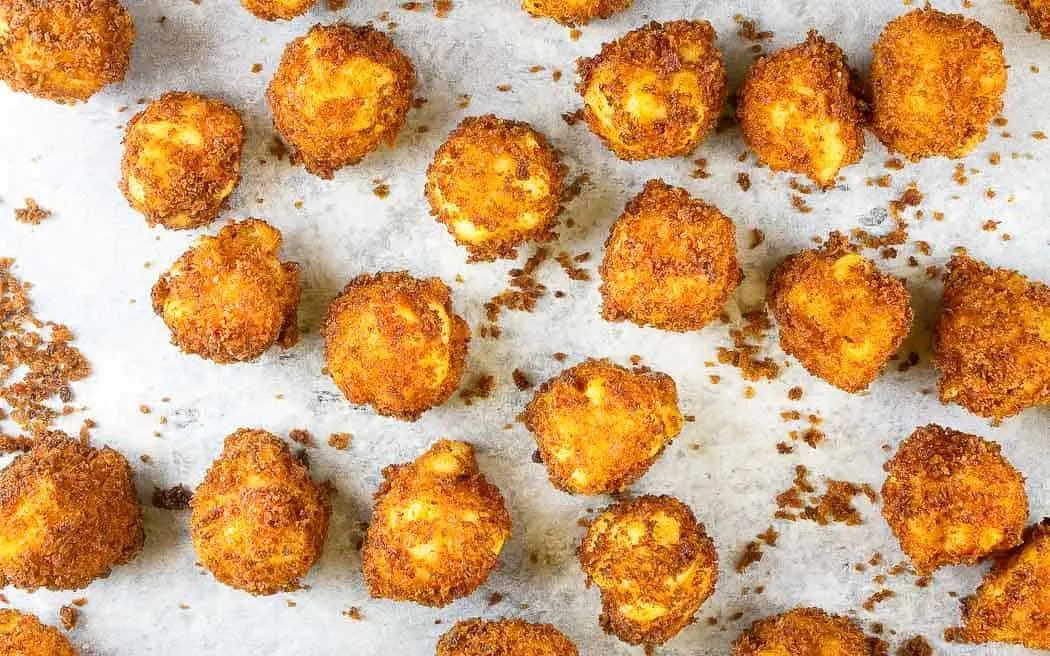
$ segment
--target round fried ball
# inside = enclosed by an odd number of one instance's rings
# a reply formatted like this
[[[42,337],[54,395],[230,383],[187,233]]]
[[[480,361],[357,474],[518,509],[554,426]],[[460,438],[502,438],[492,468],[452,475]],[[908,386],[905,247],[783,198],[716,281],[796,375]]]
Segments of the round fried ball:
[[[0,78],[14,91],[66,104],[86,101],[104,86],[124,80],[129,66],[130,50],[136,35],[131,17],[119,0],[0,0]]]
[[[472,445],[460,441],[440,440],[412,463],[389,466],[383,470],[384,482],[375,496],[375,505],[361,554],[363,575],[373,597],[414,602],[426,606],[441,607],[470,594],[486,581],[511,533],[511,520],[499,490],[480,473]]]
[[[804,43],[780,50],[768,57],[763,57],[752,65],[738,96],[737,113],[743,136],[750,150],[773,170],[803,174],[822,187],[832,186],[841,168],[860,160],[864,149],[863,118],[860,100],[854,92],[853,76],[843,52],[836,44],[828,42],[812,30]]]
[[[0,610],[0,654],[7,656],[77,656],[77,652],[63,635],[54,627],[42,624],[35,616],[5,608]]]
[[[448,632],[441,637],[437,645],[436,656],[578,656],[578,649],[561,631],[551,624],[535,624],[516,619],[485,620],[477,618],[460,621]]]
[[[609,507],[591,524],[578,552],[579,560],[588,579],[600,588],[603,608],[599,623],[606,631],[631,644],[663,644],[693,621],[693,616],[714,591],[718,575],[718,560],[714,544],[688,506],[669,496],[644,496]]]
[[[733,645],[732,656],[880,656],[886,652],[881,641],[868,637],[849,617],[830,615],[818,608],[796,608],[782,614],[759,620],[737,638]]]
[[[616,41],[604,44],[596,58],[578,60],[579,83],[576,88],[583,97],[585,118],[591,130],[622,160],[640,160],[681,156],[691,153],[716,123],[726,96],[726,76],[721,54],[715,44],[716,32],[707,21],[681,21],[662,23],[654,22],[628,33]]]
[[[299,589],[300,581],[319,560],[328,532],[331,509],[328,492],[311,479],[306,466],[292,455],[286,443],[268,431],[243,428],[226,437],[222,454],[212,464],[190,503],[192,509],[190,533],[199,561],[222,583],[258,596]]]
[[[315,4],[316,0],[240,0],[243,7],[260,19],[271,21],[280,20],[289,20],[305,13],[309,8]]]
[[[522,8],[534,16],[539,17],[548,17],[566,26],[583,25],[597,18],[607,18],[618,12],[625,10],[632,4],[632,0],[522,0]]]
[[[464,119],[437,152],[427,172],[426,194],[433,214],[457,241],[468,250],[471,260],[493,260],[500,257],[513,258],[517,247],[530,240],[545,240],[553,236],[551,229],[559,212],[564,180],[564,169],[557,152],[543,135],[524,122],[505,120],[490,114]]]
[[[52,435],[36,444],[31,451],[18,457],[0,473],[0,587],[10,585],[31,591],[42,587],[53,590],[74,590],[84,588],[94,580],[108,576],[113,567],[127,563],[141,551],[144,542],[143,511],[137,500],[132,471],[124,456],[109,448],[96,449],[64,436]]]
[[[392,145],[411,105],[416,79],[413,64],[387,36],[369,26],[361,27],[341,23],[327,26],[315,25],[306,36],[293,41],[287,46],[267,92],[276,130],[292,147],[309,173],[330,180],[337,169],[357,163],[382,143]]]
[[[1002,96],[1007,86],[1007,69],[1000,42],[992,31],[975,20],[927,8],[913,11],[888,23],[875,44],[870,76],[873,102],[872,130],[888,148],[913,160],[939,155],[956,158],[965,156],[986,137],[988,123],[1003,109]]]
[[[713,205],[691,197],[685,189],[669,186],[661,180],[649,180],[641,192],[628,203],[623,213],[612,227],[605,245],[605,255],[599,269],[601,278],[602,316],[609,321],[629,320],[640,325],[650,325],[664,330],[687,331],[700,329],[720,314],[726,301],[743,277],[736,256],[735,225]]]
[[[1050,0],[1015,0],[1011,3],[1015,6],[1028,17],[1031,28],[1041,34],[1043,38],[1050,39]]]
[[[144,215],[150,225],[160,224],[171,229],[197,228],[215,220],[239,180],[241,152],[244,140],[244,130],[239,113],[227,104],[194,93],[170,92],[150,104],[129,122],[126,134],[120,188],[132,207]]]

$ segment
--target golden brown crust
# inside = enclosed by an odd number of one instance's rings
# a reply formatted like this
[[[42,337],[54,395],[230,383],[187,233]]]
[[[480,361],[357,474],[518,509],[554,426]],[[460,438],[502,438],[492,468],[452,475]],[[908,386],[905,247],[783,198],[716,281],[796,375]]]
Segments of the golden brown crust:
[[[777,656],[781,655],[800,656],[884,656],[885,648],[881,641],[866,636],[852,620],[842,616],[830,615],[818,608],[796,608],[785,613],[756,621],[734,641],[732,656]]]
[[[632,0],[522,0],[522,8],[529,13],[537,17],[547,17],[567,26],[584,25],[597,18],[604,19],[628,8],[632,4]]]
[[[578,656],[578,649],[561,631],[551,624],[535,624],[516,619],[486,620],[476,618],[460,621],[448,632],[441,637],[437,645],[436,656]]]
[[[258,18],[269,21],[282,20],[289,20],[305,13],[309,8],[315,4],[316,0],[240,0],[243,7]]]
[[[1050,1],[1046,0],[1013,0],[1013,4],[1024,14],[1028,17],[1031,29],[1041,34],[1044,39],[1050,39]]]
[[[0,610],[0,656],[76,656],[77,652],[63,635],[54,627],[42,624],[35,616],[5,608]]]

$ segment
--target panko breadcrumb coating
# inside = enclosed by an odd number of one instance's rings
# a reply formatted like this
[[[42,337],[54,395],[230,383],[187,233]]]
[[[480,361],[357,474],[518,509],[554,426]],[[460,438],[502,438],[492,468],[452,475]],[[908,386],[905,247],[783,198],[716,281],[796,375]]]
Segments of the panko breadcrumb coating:
[[[935,330],[933,363],[941,373],[939,384],[940,398],[944,403],[955,402],[980,417],[1001,419],[1017,414],[1026,408],[1050,402],[1050,287],[1040,282],[1031,281],[1016,271],[993,268],[967,256],[956,256],[949,262],[945,279],[941,314]]]
[[[1050,0],[1013,0],[1013,4],[1024,14],[1028,17],[1031,29],[1041,34],[1043,38],[1050,39]]]
[[[472,445],[459,441],[439,440],[412,463],[389,466],[383,470],[384,482],[375,495],[376,503],[361,554],[363,575],[373,597],[414,602],[426,606],[441,607],[470,594],[486,581],[511,533],[511,520],[499,490],[480,473]]]
[[[552,229],[560,208],[565,170],[556,151],[543,135],[526,123],[504,119],[489,114],[464,119],[437,152],[427,171],[426,193],[433,215],[470,254],[470,259],[483,261],[517,256],[517,247],[529,240],[545,240],[553,237]]]
[[[240,0],[243,7],[260,19],[271,21],[280,20],[289,20],[303,14],[315,4],[316,0]]]
[[[152,102],[129,122],[124,141],[125,147],[120,188],[132,207],[144,215],[150,225],[160,224],[171,229],[197,228],[215,220],[239,180],[244,130],[239,113],[225,103],[193,93],[169,92]]]
[[[578,649],[561,631],[551,624],[535,624],[516,619],[485,620],[477,618],[460,621],[448,632],[441,637],[437,645],[436,656],[578,656]]]
[[[41,623],[35,616],[5,608],[0,610],[0,656],[77,656],[77,652],[63,635],[54,627]]]
[[[626,9],[632,4],[632,0],[522,0],[522,8],[529,13],[537,17],[548,17],[566,26],[583,25],[597,18],[607,18],[618,12]]]
[[[1001,454],[999,445],[974,435],[963,433],[932,424],[918,429],[899,446],[896,454],[885,466],[888,476],[882,489],[883,504],[882,513],[920,575],[925,575],[944,565],[973,564],[994,553],[1006,551],[1019,544],[1028,521],[1028,503],[1024,478]]]
[[[737,638],[733,645],[732,656],[885,656],[885,649],[880,640],[866,636],[858,626],[847,617],[831,615],[818,608],[796,608],[782,614],[759,620]]]
[[[785,259],[771,275],[767,301],[780,327],[780,345],[785,352],[796,357],[808,372],[847,392],[860,392],[873,382],[889,358],[895,353],[910,330],[913,316],[909,293],[903,281],[879,271],[872,261],[855,252],[843,235],[834,232],[821,249],[803,251]]]
[[[297,312],[300,297],[299,264],[279,261],[278,253],[282,240],[281,232],[260,219],[248,219],[241,222],[231,222],[222,228],[217,236],[203,236],[162,275],[152,290],[153,309],[165,322],[172,334],[172,342],[186,352],[223,364],[255,359],[276,343],[287,349],[298,341]]]
[[[287,444],[274,435],[264,430],[242,428],[227,437],[222,454],[213,463],[191,499],[190,534],[199,560],[221,583],[258,595],[297,590],[300,581],[319,560],[327,537],[331,510],[328,492],[310,478],[307,467],[292,455]]]
[[[721,313],[725,303],[743,277],[736,255],[735,225],[713,205],[691,197],[685,189],[670,186],[658,179],[648,181],[643,190],[628,203],[623,213],[612,227],[605,246],[605,254],[599,270],[601,276],[602,316],[609,321],[629,320],[640,325],[650,325],[664,330],[687,331],[701,329]]]
[[[392,145],[411,105],[416,79],[413,64],[386,35],[369,26],[361,27],[340,23],[327,26],[315,25],[306,36],[294,40],[286,47],[278,68],[268,88],[267,98],[273,114],[275,128],[311,174],[330,180],[337,169],[357,163],[382,143]]]
[[[131,45],[135,38],[134,24],[128,12],[119,0],[0,0],[0,78],[14,91],[66,104],[86,101],[103,87],[123,80],[129,67]]]
[[[578,552],[580,562],[589,582],[596,584],[601,592],[602,602],[601,627],[629,644],[655,645],[665,643],[693,621],[693,616],[714,591],[718,575],[718,559],[714,544],[689,507],[676,499],[666,496],[645,496],[629,501],[621,502],[607,509],[591,524]]]
[[[988,123],[1003,109],[1002,96],[1007,86],[1007,68],[1001,43],[992,31],[980,23],[957,14],[946,14],[930,7],[913,11],[889,22],[875,44],[870,73],[873,105],[872,130],[889,149],[915,161],[930,156],[963,157],[987,137]]]
[[[584,101],[585,118],[591,130],[622,160],[639,160],[681,156],[691,153],[716,123],[726,96],[726,76],[721,54],[715,44],[716,32],[707,21],[680,21],[661,23],[653,22],[603,46],[598,56],[577,61],[580,82],[576,86]]]

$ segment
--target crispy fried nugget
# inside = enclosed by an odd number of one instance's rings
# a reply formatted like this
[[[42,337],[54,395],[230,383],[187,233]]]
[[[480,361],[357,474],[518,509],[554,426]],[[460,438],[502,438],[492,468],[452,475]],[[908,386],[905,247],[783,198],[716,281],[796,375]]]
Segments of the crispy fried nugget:
[[[721,54],[715,45],[716,33],[707,21],[681,21],[662,23],[654,22],[628,33],[616,41],[604,44],[598,56],[577,61],[580,83],[576,86],[584,101],[585,116],[590,129],[622,160],[639,160],[680,156],[691,153],[716,123],[726,96],[726,76]]]
[[[477,618],[460,621],[448,632],[441,637],[437,645],[436,656],[578,656],[578,649],[561,631],[551,624],[535,624],[516,619],[485,620]]]
[[[286,47],[278,68],[268,88],[267,98],[273,114],[275,128],[290,145],[309,173],[330,180],[336,170],[356,163],[383,143],[392,145],[411,105],[416,79],[413,64],[387,36],[369,26],[361,27],[341,23],[327,26],[315,25],[306,36],[294,40]]]
[[[534,16],[539,17],[548,17],[566,26],[583,25],[597,18],[607,18],[618,12],[626,9],[632,4],[632,0],[522,0],[522,8]]]
[[[284,348],[292,347],[299,338],[296,315],[300,297],[299,267],[296,263],[280,261],[277,256],[282,240],[281,232],[260,219],[248,219],[241,222],[231,222],[222,228],[216,237],[203,236],[162,275],[152,290],[153,309],[164,321],[172,333],[172,342],[184,351],[222,364],[255,359],[277,342]]]
[[[692,198],[685,189],[670,186],[658,179],[648,181],[643,190],[628,203],[624,212],[612,227],[605,246],[605,254],[599,270],[601,276],[602,316],[609,321],[629,320],[640,325],[650,325],[661,329],[679,331],[699,330],[720,314],[726,301],[742,279],[742,272],[736,257],[735,228],[733,222],[715,207],[701,200]]]
[[[282,20],[289,20],[305,13],[309,8],[315,4],[316,0],[241,0],[242,6],[258,18],[269,21]]]
[[[362,571],[372,597],[414,602],[426,606],[441,607],[470,594],[485,582],[511,532],[511,520],[499,490],[480,473],[472,445],[460,441],[440,440],[412,463],[389,466],[383,470],[384,482],[375,495],[376,503],[362,551]]]
[[[54,627],[43,624],[34,616],[6,608],[0,610],[0,656],[77,656],[77,652],[63,635]]]
[[[1024,14],[1028,17],[1031,28],[1041,34],[1043,38],[1050,39],[1050,0],[1013,0],[1013,4]]]
[[[913,160],[939,155],[955,158],[963,157],[986,137],[988,123],[1003,109],[1002,96],[1007,86],[1007,68],[1000,42],[992,31],[975,20],[927,8],[913,11],[889,22],[875,44],[871,72],[873,108],[873,131],[888,148]]]
[[[942,311],[935,330],[933,363],[942,374],[939,383],[940,399],[946,403],[957,403],[976,415],[998,419],[1009,417],[1029,407],[1050,402],[1050,288],[1039,282],[1032,282],[1016,271],[994,268],[966,256],[956,256],[949,263],[944,285]]]
[[[756,621],[734,641],[732,656],[884,656],[885,648],[881,641],[866,636],[854,622],[846,617],[831,615],[818,608],[796,608],[785,613]]]

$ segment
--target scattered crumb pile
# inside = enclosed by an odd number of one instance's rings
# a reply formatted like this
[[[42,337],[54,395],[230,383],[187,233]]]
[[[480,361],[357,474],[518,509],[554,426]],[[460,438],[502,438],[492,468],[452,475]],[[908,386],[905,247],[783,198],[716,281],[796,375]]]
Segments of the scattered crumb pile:
[[[743,327],[731,330],[730,334],[734,342],[733,348],[718,347],[718,361],[722,364],[728,364],[740,369],[742,377],[747,381],[772,380],[779,376],[780,366],[768,357],[756,357],[760,351],[767,332],[772,328],[772,322],[764,309],[746,312],[742,316],[745,322]]]
[[[858,228],[852,229],[851,234],[855,242],[864,247],[872,249],[906,244],[908,237],[908,225],[905,215],[907,208],[919,206],[923,202],[924,195],[913,182],[907,188],[898,199],[890,201],[889,208],[889,215],[894,223],[894,228],[888,233],[882,236],[876,236],[865,230]]]
[[[332,433],[328,439],[328,445],[338,450],[344,450],[349,447],[353,439],[353,435],[349,433],[342,432],[338,433]]]
[[[459,396],[467,406],[472,405],[475,399],[484,399],[489,397],[495,386],[495,380],[492,375],[485,373],[480,373],[475,378],[471,384],[461,389]]]
[[[24,199],[26,207],[15,209],[15,219],[22,223],[33,225],[38,225],[45,220],[52,216],[52,212],[40,206],[35,199],[28,197]]]
[[[934,653],[932,648],[923,636],[916,636],[901,646],[897,653],[897,656],[933,656]]]

